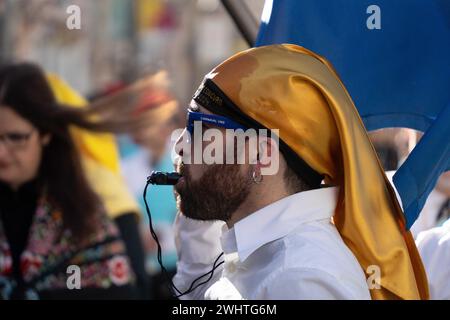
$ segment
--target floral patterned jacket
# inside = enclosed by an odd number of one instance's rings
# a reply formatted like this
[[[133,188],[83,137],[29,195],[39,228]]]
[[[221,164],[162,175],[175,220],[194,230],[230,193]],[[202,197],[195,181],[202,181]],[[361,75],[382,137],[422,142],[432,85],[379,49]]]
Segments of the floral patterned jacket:
[[[45,201],[39,201],[36,211],[33,217],[26,247],[20,258],[20,268],[25,284],[25,297],[31,299],[39,299],[40,292],[63,289],[72,290],[91,288],[101,288],[106,289],[116,286],[125,286],[133,283],[135,278],[126,253],[124,244],[119,236],[119,232],[115,224],[105,216],[100,219],[98,230],[83,246],[77,243],[72,236],[70,230],[64,228],[61,213],[55,210]],[[0,299],[9,299],[17,284],[12,274],[13,268],[13,261],[8,242],[0,219]],[[77,270],[78,270],[79,279],[74,278]]]

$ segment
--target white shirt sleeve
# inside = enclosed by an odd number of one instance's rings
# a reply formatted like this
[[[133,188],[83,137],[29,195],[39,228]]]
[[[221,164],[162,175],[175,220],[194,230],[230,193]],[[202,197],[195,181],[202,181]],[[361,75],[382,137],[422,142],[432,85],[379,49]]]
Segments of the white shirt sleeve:
[[[269,278],[266,283],[262,285],[260,290],[256,299],[279,300],[352,300],[356,299],[367,300],[371,299],[367,289],[355,290],[344,286],[341,281],[332,275],[322,270],[306,268],[293,268],[291,269],[283,270]]]
[[[222,251],[220,241],[221,232],[224,222],[218,221],[211,222],[199,221],[187,218],[179,212],[174,222],[175,242],[178,256],[177,271],[173,279],[174,284],[182,292],[186,291],[195,279],[211,271],[214,263]],[[220,266],[215,270],[211,279],[205,284],[200,286],[192,292],[179,298],[181,299],[204,299],[205,292],[209,287],[221,277],[223,266]],[[198,280],[194,286],[199,283],[203,282],[209,278],[209,274],[200,280]]]
[[[450,300],[450,222],[447,222],[444,226],[428,230],[420,233],[417,238],[416,243],[425,267],[429,284],[430,294],[430,298],[433,300]]]

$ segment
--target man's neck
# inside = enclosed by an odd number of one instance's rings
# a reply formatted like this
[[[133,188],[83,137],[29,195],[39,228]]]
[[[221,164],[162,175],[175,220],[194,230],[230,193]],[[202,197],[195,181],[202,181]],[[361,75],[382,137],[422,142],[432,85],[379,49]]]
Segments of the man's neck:
[[[290,195],[291,195],[284,187],[284,185],[278,186],[272,186],[269,188],[265,185],[259,185],[261,186],[256,186],[249,196],[233,214],[232,214],[230,219],[225,222],[230,230],[234,225],[234,224],[255,212],[269,205]]]

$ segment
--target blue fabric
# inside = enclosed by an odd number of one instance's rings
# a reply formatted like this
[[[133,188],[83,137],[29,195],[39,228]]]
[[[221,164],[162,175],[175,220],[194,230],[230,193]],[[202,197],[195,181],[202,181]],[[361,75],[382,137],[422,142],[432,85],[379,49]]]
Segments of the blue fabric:
[[[403,191],[400,193],[407,222],[407,228],[409,229],[417,218],[426,201],[429,194],[435,185],[438,178],[445,168],[450,168],[450,143],[447,142],[450,140],[450,102],[447,107],[443,110],[431,127],[430,127],[422,138],[420,143],[414,148],[408,158],[408,166],[402,165],[397,171],[393,178],[394,183],[397,189]],[[429,154],[433,155],[432,161],[426,161]],[[415,170],[415,168],[420,168],[420,175]],[[442,141],[443,136],[447,141]]]
[[[434,128],[416,147],[416,151],[404,163],[395,176],[394,182],[404,204],[416,204],[406,209],[407,225],[412,225],[441,172],[450,169],[448,153],[450,142],[448,131],[450,115],[445,109],[450,102],[450,0],[379,0],[375,2],[367,0],[280,0],[266,1],[256,46],[280,43],[294,43],[305,47],[325,57],[333,64],[353,99],[368,130],[390,127],[407,127],[425,132]],[[367,20],[372,21],[373,11],[367,12],[368,7],[374,3],[379,7],[380,29],[368,29]]]
[[[194,133],[194,122],[197,121],[208,124],[217,126],[228,129],[239,129],[246,130],[247,128],[237,123],[226,117],[212,114],[206,114],[199,112],[188,111],[187,132],[188,130],[192,137]]]

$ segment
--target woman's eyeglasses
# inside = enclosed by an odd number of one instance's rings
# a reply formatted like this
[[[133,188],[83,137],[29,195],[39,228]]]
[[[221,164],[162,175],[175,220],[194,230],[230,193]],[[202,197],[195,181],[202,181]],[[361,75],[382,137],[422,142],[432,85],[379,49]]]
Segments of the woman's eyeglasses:
[[[34,131],[33,129],[32,131],[28,133],[18,132],[11,132],[3,134],[0,135],[0,142],[4,143],[4,144],[7,148],[14,149],[20,148],[24,146],[27,142],[33,133]]]
[[[194,132],[194,122],[199,121],[203,124],[207,123],[205,124],[221,127],[227,129],[234,129],[232,130],[241,129],[246,130],[247,128],[241,125],[226,117],[217,115],[209,114],[198,112],[188,111],[186,128],[192,136]]]

